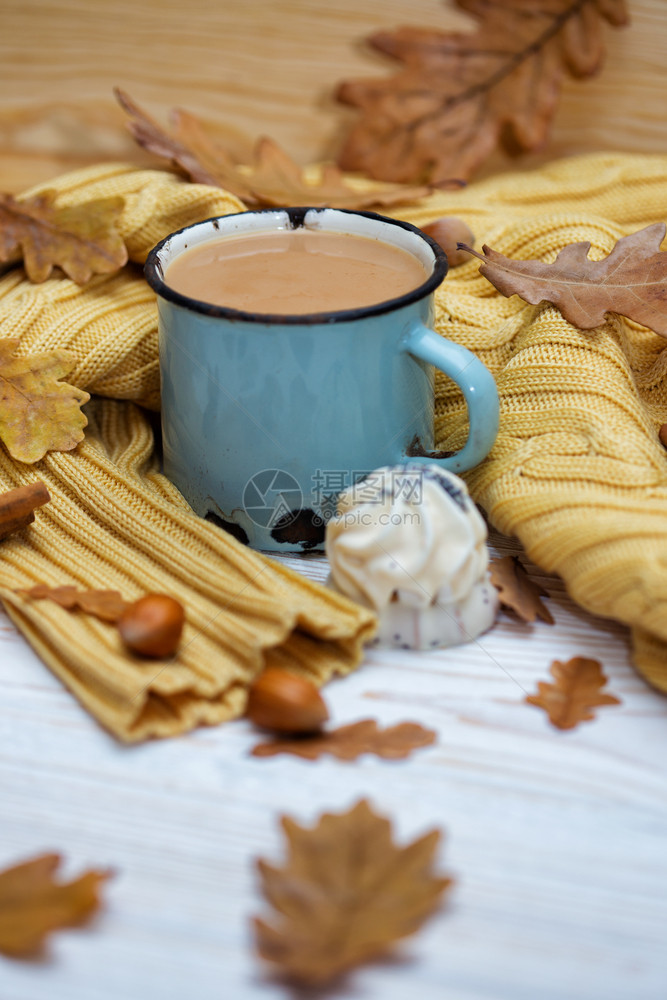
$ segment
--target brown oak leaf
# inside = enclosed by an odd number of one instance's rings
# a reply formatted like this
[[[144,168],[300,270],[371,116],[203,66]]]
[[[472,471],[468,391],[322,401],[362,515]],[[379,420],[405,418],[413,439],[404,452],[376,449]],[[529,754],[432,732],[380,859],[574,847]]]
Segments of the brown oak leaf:
[[[114,623],[118,621],[129,605],[117,590],[92,589],[80,591],[74,586],[66,585],[55,587],[50,587],[45,584],[38,584],[28,589],[18,591],[21,595],[36,599],[48,599],[68,610],[79,610],[92,615],[104,621]]]
[[[80,408],[91,398],[87,392],[61,381],[74,367],[74,358],[68,351],[58,350],[23,356],[15,356],[14,352],[20,342],[16,339],[0,338],[0,439],[14,459],[29,464],[37,462],[50,450],[70,451],[83,439],[87,419]]]
[[[417,748],[433,744],[436,739],[436,733],[416,723],[404,722],[381,730],[374,719],[366,719],[331,730],[298,737],[280,738],[255,745],[251,754],[258,757],[268,757],[284,753],[291,754],[310,760],[314,760],[326,754],[348,761],[354,760],[365,753],[371,753],[386,759],[404,759]]]
[[[185,611],[182,604],[170,595],[150,592],[133,602],[126,602],[118,591],[98,589],[79,590],[71,585],[52,587],[45,584],[38,584],[28,589],[17,589],[16,594],[33,599],[48,599],[67,610],[80,610],[101,620],[116,625],[120,638],[130,652],[143,657],[160,658],[170,657],[175,653],[180,641],[185,620]]]
[[[49,934],[58,929],[80,925],[90,918],[100,907],[99,889],[111,873],[107,871],[89,871],[69,883],[56,882],[54,877],[62,859],[58,854],[45,854],[34,859],[17,864],[0,872],[0,953],[15,958],[28,958],[38,956]]]
[[[527,622],[534,622],[537,617],[549,624],[555,624],[552,615],[540,599],[549,595],[543,588],[529,577],[517,556],[505,556],[490,560],[489,568],[491,582],[498,591],[501,605],[514,611],[522,619]]]
[[[550,722],[559,729],[566,730],[574,728],[581,722],[595,719],[592,709],[599,706],[621,704],[620,700],[611,694],[601,693],[601,689],[607,684],[607,680],[598,661],[582,657],[575,657],[566,662],[554,661],[549,669],[556,683],[538,682],[538,694],[527,696],[526,702],[541,708],[547,712]]]
[[[264,894],[277,913],[273,925],[262,919],[254,919],[257,947],[261,957],[277,966],[283,976],[305,986],[322,986],[349,969],[384,954],[399,939],[415,932],[440,903],[442,895],[452,884],[452,879],[433,874],[434,859],[441,833],[435,829],[403,848],[393,843],[391,821],[374,813],[367,801],[361,800],[348,813],[321,815],[313,829],[302,828],[286,816],[281,821],[287,839],[288,855],[284,868],[277,868],[260,859],[257,863]]]
[[[602,20],[619,27],[629,21],[624,0],[457,0],[455,6],[479,19],[475,32],[447,32],[409,27],[377,33],[368,40],[373,48],[403,63],[400,72],[383,79],[346,81],[338,87],[337,96],[342,103],[361,109],[362,115],[348,136],[337,162],[345,170],[358,170],[385,181],[435,183],[448,176],[469,177],[501,143],[512,152],[538,149],[546,144],[564,76],[582,78],[596,74],[603,62]]]
[[[40,481],[25,486],[16,488],[0,494],[0,540],[4,538],[33,522],[35,518],[34,510],[50,501],[50,495],[44,483]]]
[[[56,206],[56,191],[48,190],[31,198],[15,199],[10,195],[0,194],[0,262],[13,262],[22,258],[28,278],[33,282],[42,282],[50,276],[54,267],[60,267],[76,284],[84,284],[95,274],[107,274],[116,271],[126,263],[128,258],[126,247],[117,227],[119,217],[125,202],[120,196],[101,199],[78,206]]]
[[[567,321],[585,331],[603,324],[607,312],[619,313],[647,327],[667,338],[667,253],[659,250],[667,229],[665,223],[656,223],[628,236],[620,238],[608,256],[599,261],[592,261],[587,256],[591,246],[589,242],[574,243],[565,247],[551,264],[536,260],[513,260],[484,245],[482,254],[463,244],[459,246],[482,261],[480,272],[505,296],[516,294],[533,305],[546,300],[555,305]]]
[[[205,125],[193,114],[178,108],[171,112],[171,133],[167,132],[151,118],[123,91],[116,87],[115,96],[129,116],[129,128],[136,141],[147,151],[167,159],[186,174],[192,181],[222,188],[237,196],[249,207],[299,205],[356,209],[373,206],[387,206],[413,201],[429,193],[429,187],[387,185],[369,190],[356,189],[345,182],[341,170],[333,164],[323,165],[319,180],[313,183],[306,179],[302,169],[269,137],[260,138],[255,145],[252,164],[240,165],[231,154],[208,134]]]

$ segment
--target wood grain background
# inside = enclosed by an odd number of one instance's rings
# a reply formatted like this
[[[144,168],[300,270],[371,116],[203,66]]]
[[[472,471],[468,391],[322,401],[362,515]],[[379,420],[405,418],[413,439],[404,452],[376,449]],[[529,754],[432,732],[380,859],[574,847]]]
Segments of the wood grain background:
[[[224,129],[234,150],[244,152],[261,133],[273,136],[302,164],[335,156],[344,131],[356,113],[337,104],[332,96],[338,81],[355,77],[374,77],[392,72],[393,62],[370,51],[363,40],[374,31],[406,24],[465,30],[475,23],[446,0],[235,0],[140,0],[2,0],[0,11],[0,190],[18,191],[72,167],[117,158],[141,163],[150,162],[125,132],[123,115],[112,97],[112,87],[121,86],[164,123],[169,109],[179,104]],[[604,28],[608,57],[601,74],[589,81],[566,80],[548,148],[519,161],[526,166],[577,152],[610,149],[663,153],[667,147],[664,106],[667,95],[667,3],[663,0],[628,0],[632,24],[624,29]],[[500,154],[485,166],[483,173],[497,172],[510,162]]]
[[[464,646],[430,652],[371,649],[359,671],[327,685],[324,692],[335,726],[371,717],[386,726],[412,719],[437,732],[437,743],[395,763],[366,755],[352,765],[325,758],[313,763],[285,756],[261,761],[249,753],[262,736],[245,720],[135,747],[120,746],[95,723],[17,634],[0,609],[0,867],[50,849],[64,852],[66,876],[74,877],[86,867],[111,867],[116,873],[105,890],[106,907],[92,927],[54,935],[48,962],[0,962],[1,1000],[531,1000],[664,1000],[667,995],[667,771],[667,699],[648,689],[629,664],[627,629],[577,609],[559,581],[526,562],[529,574],[545,588],[556,625],[526,625],[504,612],[489,632]],[[309,827],[323,811],[342,813],[362,797],[392,821],[396,841],[402,845],[436,827],[443,832],[437,868],[457,880],[447,904],[391,958],[359,969],[332,990],[307,994],[289,990],[254,957],[250,918],[271,912],[259,893],[255,868],[258,856],[280,865],[285,853],[278,817],[284,814]],[[596,710],[596,719],[568,732],[558,731],[524,698],[548,677],[549,662],[577,655],[598,658],[621,705]],[[324,556],[284,558],[297,571],[324,582],[328,569]],[[494,536],[494,553],[517,552],[507,540]]]

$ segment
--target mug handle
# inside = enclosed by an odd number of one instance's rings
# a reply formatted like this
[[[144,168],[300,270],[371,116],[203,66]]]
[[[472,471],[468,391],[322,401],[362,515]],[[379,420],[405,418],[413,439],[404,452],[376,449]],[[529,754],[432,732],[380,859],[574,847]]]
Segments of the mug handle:
[[[410,461],[422,464],[433,462],[455,473],[470,469],[481,462],[491,450],[497,436],[499,424],[499,399],[495,380],[484,364],[468,349],[439,335],[419,322],[404,337],[402,344],[404,350],[420,360],[433,365],[453,380],[462,390],[468,409],[469,433],[465,446],[453,455],[441,458],[428,456],[410,457]]]

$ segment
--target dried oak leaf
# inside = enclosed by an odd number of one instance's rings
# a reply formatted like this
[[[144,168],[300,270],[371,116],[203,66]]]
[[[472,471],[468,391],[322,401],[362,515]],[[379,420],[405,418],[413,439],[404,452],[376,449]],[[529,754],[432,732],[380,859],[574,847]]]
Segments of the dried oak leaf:
[[[22,257],[28,278],[38,284],[50,276],[54,267],[58,266],[77,284],[85,284],[92,275],[112,273],[124,265],[128,258],[126,247],[117,227],[119,217],[124,205],[123,197],[113,197],[92,201],[80,206],[60,207],[56,205],[56,191],[48,190],[34,197],[18,200],[7,194],[0,194],[0,262],[14,262]]]
[[[100,906],[99,887],[112,874],[107,871],[89,871],[69,883],[57,883],[54,878],[62,858],[57,854],[46,854],[0,871],[0,953],[15,958],[29,958],[39,954],[49,933],[58,929],[80,925],[95,913]]]
[[[66,585],[55,587],[50,587],[45,584],[38,584],[28,589],[18,591],[21,595],[35,599],[48,599],[68,610],[78,609],[94,616],[104,621],[114,623],[118,621],[129,605],[122,597],[118,591],[112,590],[92,589],[80,591],[74,586]]]
[[[356,209],[373,206],[387,206],[413,201],[428,194],[430,189],[425,186],[410,187],[393,185],[371,190],[356,190],[346,183],[339,168],[332,164],[323,165],[319,180],[313,184],[305,178],[302,169],[269,137],[260,138],[255,145],[252,164],[240,165],[222,145],[208,134],[204,125],[195,115],[180,109],[171,112],[171,133],[164,130],[151,118],[123,91],[116,87],[115,96],[129,116],[129,128],[136,141],[147,151],[167,159],[195,182],[220,187],[240,198],[249,207],[299,205]]]
[[[606,312],[616,312],[648,327],[661,336],[667,337],[667,252],[660,252],[660,245],[667,231],[665,223],[656,223],[628,236],[620,238],[608,256],[599,261],[592,261],[587,256],[591,246],[589,242],[574,243],[565,247],[551,264],[535,260],[513,260],[484,245],[482,254],[463,244],[459,246],[482,261],[480,272],[505,296],[517,294],[532,305],[547,301],[557,306],[564,318],[573,325],[586,331],[604,323]]]
[[[452,32],[406,27],[376,34],[368,40],[373,48],[402,62],[403,69],[385,79],[348,81],[341,84],[336,95],[342,103],[361,109],[362,115],[348,136],[337,162],[345,170],[361,170],[373,177],[391,182],[436,182],[453,175],[467,179],[501,142],[512,152],[544,147],[557,105],[561,84],[566,74],[579,78],[595,75],[604,61],[601,21],[620,27],[629,21],[624,0],[457,0],[456,6],[480,20],[476,32]]]
[[[529,577],[517,556],[505,556],[490,560],[489,569],[491,582],[498,591],[501,605],[514,611],[524,621],[533,623],[537,617],[549,624],[555,624],[552,615],[539,598],[550,596],[543,588]]]
[[[285,753],[313,761],[327,753],[341,760],[352,761],[367,752],[386,759],[402,759],[408,757],[415,749],[433,744],[436,739],[436,733],[416,723],[404,722],[381,730],[374,719],[366,719],[331,730],[298,737],[280,738],[256,745],[252,751],[252,756],[267,757]]]
[[[50,495],[44,483],[39,480],[33,483],[4,492],[0,494],[0,540],[4,538],[33,522],[35,518],[34,510],[50,501]]]
[[[313,829],[304,829],[286,816],[281,821],[289,845],[286,867],[279,869],[260,859],[258,865],[264,894],[279,916],[273,926],[261,919],[254,919],[257,947],[262,958],[276,965],[285,977],[305,986],[322,986],[349,969],[385,953],[400,938],[414,933],[439,904],[443,893],[453,881],[433,874],[432,868],[441,833],[435,829],[403,848],[394,845],[390,821],[375,814],[364,799],[344,814],[323,814]]]
[[[538,682],[538,694],[525,697],[526,702],[541,708],[547,712],[550,722],[559,729],[565,730],[574,728],[583,721],[589,721],[595,718],[592,709],[599,706],[621,704],[620,700],[611,694],[601,693],[601,689],[606,685],[607,680],[598,661],[582,657],[575,657],[566,662],[554,661],[549,669],[556,683]]]
[[[36,463],[50,450],[67,451],[73,449],[83,438],[87,420],[80,407],[91,398],[88,393],[60,380],[74,368],[74,360],[70,352],[59,350],[24,356],[14,356],[14,352],[19,343],[17,339],[0,339],[0,438],[13,458],[23,463]]]

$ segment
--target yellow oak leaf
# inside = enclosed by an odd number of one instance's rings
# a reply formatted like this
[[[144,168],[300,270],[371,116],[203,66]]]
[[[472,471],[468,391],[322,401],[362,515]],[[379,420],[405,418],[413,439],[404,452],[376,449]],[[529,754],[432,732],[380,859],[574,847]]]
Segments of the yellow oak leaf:
[[[124,200],[120,196],[100,199],[78,206],[56,206],[56,191],[48,190],[36,196],[18,200],[7,194],[0,195],[0,262],[13,262],[22,258],[28,278],[37,283],[47,280],[56,265],[78,284],[84,284],[95,274],[106,274],[115,272],[127,262],[128,256],[124,242],[117,228],[118,218],[124,207]]]
[[[37,462],[50,450],[71,451],[83,438],[87,419],[80,407],[91,398],[88,393],[60,380],[74,368],[74,357],[68,352],[59,350],[24,356],[14,354],[19,341],[11,338],[0,339],[0,438],[12,457],[18,461],[30,464]]]

